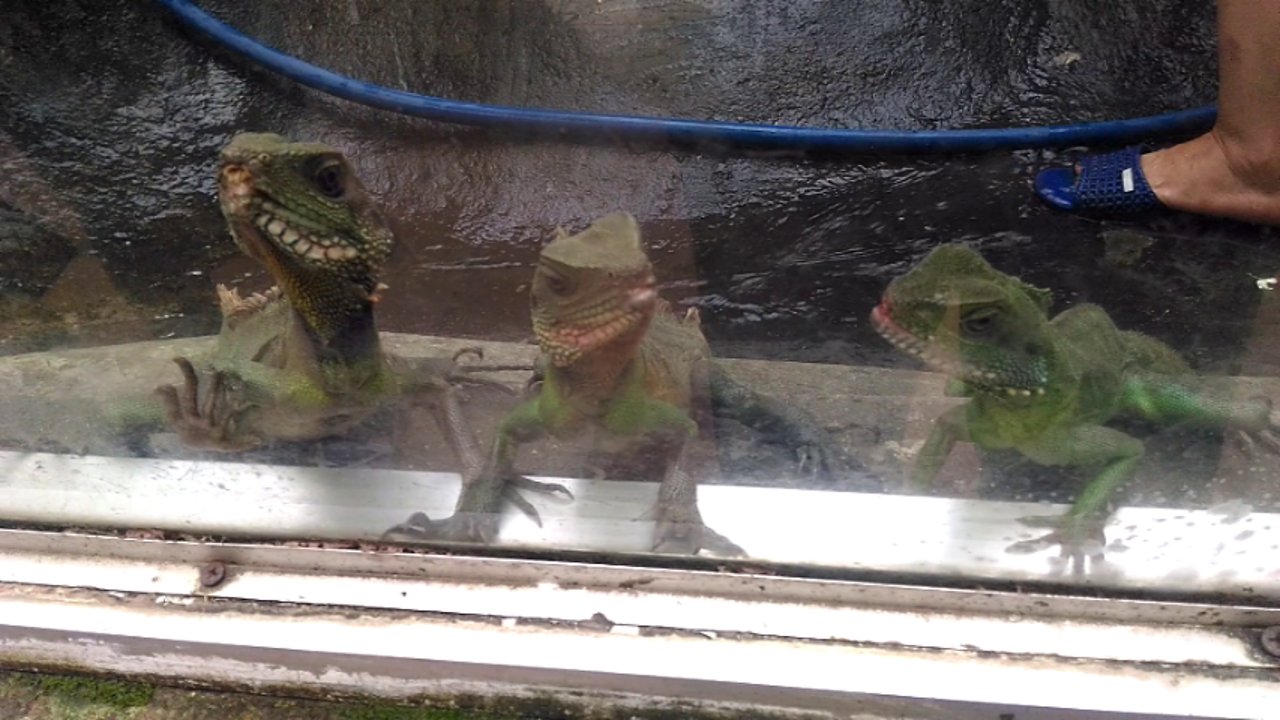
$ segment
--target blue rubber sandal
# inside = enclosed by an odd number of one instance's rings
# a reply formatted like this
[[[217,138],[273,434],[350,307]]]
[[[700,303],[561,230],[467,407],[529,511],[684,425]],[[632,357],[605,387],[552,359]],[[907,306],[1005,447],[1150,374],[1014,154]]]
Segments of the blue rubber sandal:
[[[1081,160],[1079,173],[1073,167],[1060,167],[1043,170],[1036,175],[1034,184],[1037,195],[1048,204],[1062,210],[1085,213],[1113,215],[1130,215],[1164,208],[1150,187],[1141,169],[1139,147],[1134,146],[1110,153],[1087,156]]]

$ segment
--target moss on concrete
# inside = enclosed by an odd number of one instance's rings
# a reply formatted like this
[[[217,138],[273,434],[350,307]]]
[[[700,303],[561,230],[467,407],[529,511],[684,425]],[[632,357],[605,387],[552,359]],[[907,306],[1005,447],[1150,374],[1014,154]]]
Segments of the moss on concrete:
[[[370,705],[346,706],[338,710],[337,716],[338,720],[507,720],[498,716],[486,714],[470,713],[452,709],[419,708],[391,705]],[[512,715],[510,720],[516,720]]]
[[[35,674],[23,672],[0,671],[0,720],[516,720],[529,716],[514,712],[416,706],[370,701],[340,702],[227,692],[182,689],[116,679],[64,674]]]
[[[463,695],[446,698],[420,698],[398,702],[318,695],[308,698],[315,691],[304,687],[264,689],[269,694],[187,689],[130,680],[96,677],[66,672],[35,673],[0,670],[0,720],[682,720],[701,719],[735,720],[743,715],[728,710],[716,712],[678,704],[663,708],[640,709],[602,704],[566,702],[555,695],[515,698],[496,696]],[[750,717],[762,719],[792,717],[765,712],[753,712]]]
[[[47,675],[39,675],[34,679],[40,694],[54,696],[70,702],[101,705],[116,708],[125,708],[145,706],[151,702],[155,693],[155,687],[146,684],[122,680],[86,677]]]

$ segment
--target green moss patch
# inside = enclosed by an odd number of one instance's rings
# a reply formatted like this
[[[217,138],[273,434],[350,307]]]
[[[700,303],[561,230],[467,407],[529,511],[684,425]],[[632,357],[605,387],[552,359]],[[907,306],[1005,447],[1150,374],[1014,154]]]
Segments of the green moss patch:
[[[35,687],[40,694],[54,696],[67,701],[89,704],[102,705],[118,708],[142,707],[148,705],[154,697],[155,689],[152,685],[122,680],[71,676],[41,675],[34,678]]]

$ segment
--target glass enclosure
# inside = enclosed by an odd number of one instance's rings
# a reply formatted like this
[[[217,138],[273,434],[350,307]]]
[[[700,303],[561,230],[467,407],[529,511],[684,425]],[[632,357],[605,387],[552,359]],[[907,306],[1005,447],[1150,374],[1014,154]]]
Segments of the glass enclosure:
[[[158,3],[10,0],[0,12],[0,245],[4,311],[0,320],[0,525],[24,528],[84,528],[136,537],[228,538],[388,550],[586,553],[626,562],[765,566],[966,586],[995,581],[1085,583],[1119,593],[1276,597],[1280,451],[1268,399],[1280,397],[1276,238],[1270,229],[1169,213],[1132,223],[1054,212],[1028,186],[1035,169],[1075,161],[1080,148],[954,154],[761,148],[649,135],[432,122],[307,89],[184,27]],[[338,74],[396,90],[490,105],[818,128],[929,130],[1047,125],[1150,115],[1212,102],[1215,86],[1213,5],[1166,0],[1131,5],[1072,2],[598,2],[594,0],[206,2],[200,7],[259,42]]]

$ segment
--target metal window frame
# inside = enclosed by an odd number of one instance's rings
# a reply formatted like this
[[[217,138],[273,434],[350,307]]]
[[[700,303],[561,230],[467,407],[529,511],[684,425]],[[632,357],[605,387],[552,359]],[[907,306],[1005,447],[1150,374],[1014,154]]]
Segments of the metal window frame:
[[[1280,608],[1094,597],[1083,594],[968,589],[788,576],[747,570],[681,569],[564,560],[121,538],[72,532],[0,530],[0,666],[137,674],[166,681],[293,693],[350,693],[466,704],[477,696],[526,703],[673,711],[692,716],[992,718],[1129,717],[1274,718],[1280,705],[1280,662],[1263,652],[1258,629],[1280,625]]]

